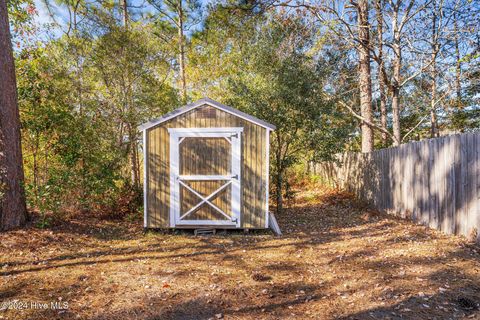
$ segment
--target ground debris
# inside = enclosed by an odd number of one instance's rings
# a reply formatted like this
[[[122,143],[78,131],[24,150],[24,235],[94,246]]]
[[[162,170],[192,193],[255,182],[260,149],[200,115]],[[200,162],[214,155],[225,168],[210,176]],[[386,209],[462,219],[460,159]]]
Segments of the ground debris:
[[[5,307],[0,315],[7,319],[191,319],[294,319],[309,318],[332,319],[461,319],[465,317],[479,317],[480,285],[480,249],[462,238],[450,236],[371,210],[348,194],[337,190],[319,187],[313,190],[298,192],[294,203],[276,218],[285,233],[281,239],[267,233],[228,234],[197,237],[187,232],[177,234],[148,232],[144,234],[140,222],[105,221],[90,217],[57,224],[47,231],[32,226],[25,230],[0,233],[0,302],[31,301],[68,303],[67,310],[16,310]]]

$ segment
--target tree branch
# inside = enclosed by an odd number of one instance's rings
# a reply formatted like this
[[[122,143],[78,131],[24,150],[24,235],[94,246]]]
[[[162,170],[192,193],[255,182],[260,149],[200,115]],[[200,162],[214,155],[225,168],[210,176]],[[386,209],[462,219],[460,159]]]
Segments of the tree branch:
[[[363,117],[355,112],[352,107],[348,105],[348,104],[341,100],[338,100],[338,103],[345,108],[356,118],[360,120],[366,124],[370,127],[386,134],[391,138],[393,139],[393,135],[387,130],[379,126],[374,123],[367,120]]]
[[[420,121],[411,129],[402,137],[402,142],[417,128],[419,127],[428,116],[427,114],[426,116],[422,117]]]

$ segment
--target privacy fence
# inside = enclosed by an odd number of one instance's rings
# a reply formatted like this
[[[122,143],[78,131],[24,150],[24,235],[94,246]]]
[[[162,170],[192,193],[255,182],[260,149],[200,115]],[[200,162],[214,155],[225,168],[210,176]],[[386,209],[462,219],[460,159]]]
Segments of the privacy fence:
[[[471,237],[476,233],[477,241],[480,240],[480,133],[468,133],[409,143],[398,147],[379,150],[371,153],[346,153],[338,156],[338,162],[315,163],[313,170],[337,186],[354,193],[357,197],[370,203],[378,209],[388,213],[407,218],[447,233],[461,234]]]

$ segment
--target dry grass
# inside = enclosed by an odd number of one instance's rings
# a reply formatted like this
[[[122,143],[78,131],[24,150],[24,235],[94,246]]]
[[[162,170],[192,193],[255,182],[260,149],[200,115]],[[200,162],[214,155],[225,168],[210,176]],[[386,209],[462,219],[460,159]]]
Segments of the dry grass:
[[[446,236],[426,228],[364,209],[347,195],[329,190],[300,193],[296,205],[277,218],[285,233],[282,239],[263,233],[217,235],[212,237],[194,237],[190,234],[143,233],[138,223],[75,220],[46,230],[33,228],[0,234],[0,301],[41,302],[68,301],[68,310],[7,309],[0,312],[0,319],[204,319],[212,318],[241,319],[293,319],[304,318],[327,319],[423,319],[480,318],[478,308],[480,297],[480,249],[457,237]]]

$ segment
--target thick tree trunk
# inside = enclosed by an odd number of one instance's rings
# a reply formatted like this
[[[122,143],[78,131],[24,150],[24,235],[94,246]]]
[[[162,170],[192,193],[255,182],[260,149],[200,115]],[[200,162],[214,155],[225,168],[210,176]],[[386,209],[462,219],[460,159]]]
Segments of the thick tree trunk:
[[[24,178],[20,131],[20,123],[17,96],[15,71],[8,18],[6,0],[0,0],[0,198],[0,230],[6,230],[21,226],[26,222],[26,209],[24,187]]]
[[[392,46],[394,55],[393,60],[393,72],[391,84],[392,117],[393,137],[393,145],[396,146],[400,145],[401,141],[400,107],[400,79],[402,60],[402,55],[400,39],[400,32],[398,29],[398,6],[393,11],[392,21],[393,33],[393,42]]]
[[[186,77],[185,74],[185,47],[184,24],[184,14],[182,4],[182,0],[178,0],[178,30],[179,52],[179,70],[181,81],[181,94],[183,104],[187,103]]]
[[[385,76],[382,70],[384,69],[383,50],[383,9],[382,0],[377,0],[376,3],[377,30],[378,36],[378,78],[379,82],[380,102],[380,113],[381,127],[385,130],[387,130],[387,116],[386,93],[385,95],[386,87],[386,81]],[[384,146],[386,146],[388,142],[388,137],[386,133],[382,131],[382,141]]]
[[[392,116],[393,136],[394,140],[393,142],[394,146],[400,145],[401,139],[400,113],[400,102],[399,100],[400,86],[399,82],[401,65],[401,50],[399,46],[394,46],[394,56],[395,54],[393,65],[392,97],[391,99],[392,103]]]
[[[359,58],[359,76],[360,98],[361,116],[367,121],[371,123],[373,122],[373,118],[371,100],[372,102],[371,81],[370,50],[370,25],[368,19],[368,0],[360,0],[358,3],[358,29],[360,44],[358,48]],[[362,146],[362,152],[369,152],[373,151],[373,129],[365,122],[361,122]]]

